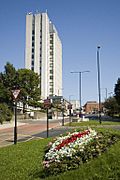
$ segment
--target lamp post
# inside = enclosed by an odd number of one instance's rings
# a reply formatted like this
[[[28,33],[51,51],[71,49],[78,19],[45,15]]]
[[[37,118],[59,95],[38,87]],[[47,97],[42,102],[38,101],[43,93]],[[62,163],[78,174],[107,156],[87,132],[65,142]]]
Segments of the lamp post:
[[[82,102],[81,98],[82,100],[81,96],[82,98],[82,91],[81,93],[82,86],[82,82],[81,84],[82,78],[82,73],[91,72],[89,71],[79,71],[77,72],[75,71],[70,73],[75,73],[79,75],[79,82],[78,80],[79,86],[78,84],[79,92],[79,96],[80,110],[80,115],[79,115],[81,118],[81,112],[82,104],[81,100]]]
[[[99,55],[100,46],[98,46],[97,49],[97,64],[98,78],[98,97],[99,101],[98,108],[98,112],[99,114],[98,113],[99,118],[99,122],[101,125],[101,93],[100,80],[100,68]]]

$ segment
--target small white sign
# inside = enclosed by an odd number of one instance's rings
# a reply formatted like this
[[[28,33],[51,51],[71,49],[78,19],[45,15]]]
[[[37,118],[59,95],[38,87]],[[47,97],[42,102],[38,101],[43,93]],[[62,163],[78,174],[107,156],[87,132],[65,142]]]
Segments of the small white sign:
[[[12,92],[15,99],[17,98],[20,92],[20,90],[13,90]]]

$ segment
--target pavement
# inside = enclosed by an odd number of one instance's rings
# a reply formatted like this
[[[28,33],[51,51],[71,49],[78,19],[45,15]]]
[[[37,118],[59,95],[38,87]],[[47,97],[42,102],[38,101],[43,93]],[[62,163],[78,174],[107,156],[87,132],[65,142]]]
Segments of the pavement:
[[[0,130],[9,128],[13,128],[14,126],[14,122],[7,122],[3,124],[0,124]],[[27,123],[18,122],[17,125],[17,126],[21,126],[27,124]]]

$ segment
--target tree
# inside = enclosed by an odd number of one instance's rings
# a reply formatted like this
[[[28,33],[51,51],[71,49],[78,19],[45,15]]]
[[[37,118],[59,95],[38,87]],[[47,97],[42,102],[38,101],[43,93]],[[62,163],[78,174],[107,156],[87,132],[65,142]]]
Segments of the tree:
[[[18,71],[18,75],[17,84],[19,84],[20,92],[19,98],[21,102],[22,100],[23,104],[23,110],[25,110],[25,105],[29,103],[29,101],[33,100],[34,101],[40,101],[40,87],[39,89],[40,80],[39,75],[31,70],[27,69],[19,69]],[[35,105],[36,107],[36,102]]]
[[[114,88],[115,96],[116,100],[119,105],[120,105],[120,78],[118,78],[117,83],[115,85],[115,90]]]
[[[109,97],[104,103],[104,107],[105,107],[108,115],[111,116],[115,116],[113,115],[119,113],[120,106],[118,104],[115,98],[116,97]]]
[[[23,102],[24,107],[30,101],[28,100],[35,102],[39,101],[40,99],[40,87],[39,89],[40,80],[39,75],[31,70],[26,69],[22,69],[16,70],[13,65],[8,62],[7,63],[5,66],[5,70],[4,73],[0,73],[0,101],[1,103],[5,103],[12,108],[13,107],[13,103],[12,90],[15,89],[19,88],[20,90],[19,96],[18,97],[21,102]],[[35,104],[36,107],[36,102]]]
[[[12,89],[16,84],[16,75],[17,73],[15,69],[12,64],[11,65],[8,61],[5,66],[5,70],[4,73],[0,73],[0,102],[4,102],[10,106],[12,107],[12,97],[11,93]]]
[[[0,105],[0,122],[2,125],[3,121],[10,121],[12,117],[12,113],[10,109],[8,108],[7,104],[3,103],[1,104]]]

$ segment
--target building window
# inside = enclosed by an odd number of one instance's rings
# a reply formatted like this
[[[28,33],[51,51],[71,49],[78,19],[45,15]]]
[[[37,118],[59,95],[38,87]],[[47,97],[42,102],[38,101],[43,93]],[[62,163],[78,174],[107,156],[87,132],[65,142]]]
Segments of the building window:
[[[50,82],[49,85],[52,86],[53,86],[53,82]]]
[[[50,88],[50,93],[53,93],[53,88]]]
[[[33,29],[32,32],[33,36],[35,33],[35,31]]]
[[[53,63],[50,63],[50,67],[53,68]]]
[[[31,70],[34,71],[34,67],[31,67]]]
[[[34,47],[34,42],[32,42],[32,47]]]
[[[34,59],[34,54],[32,52],[32,59]]]
[[[32,36],[32,40],[33,42],[35,38],[33,37],[35,36]]]
[[[32,48],[32,53],[34,53],[34,48]]]
[[[53,55],[53,52],[51,50],[50,55]]]
[[[50,76],[50,79],[53,80],[53,76]]]
[[[32,66],[34,66],[34,61],[31,62]]]
[[[53,70],[50,70],[50,73],[53,74]]]

